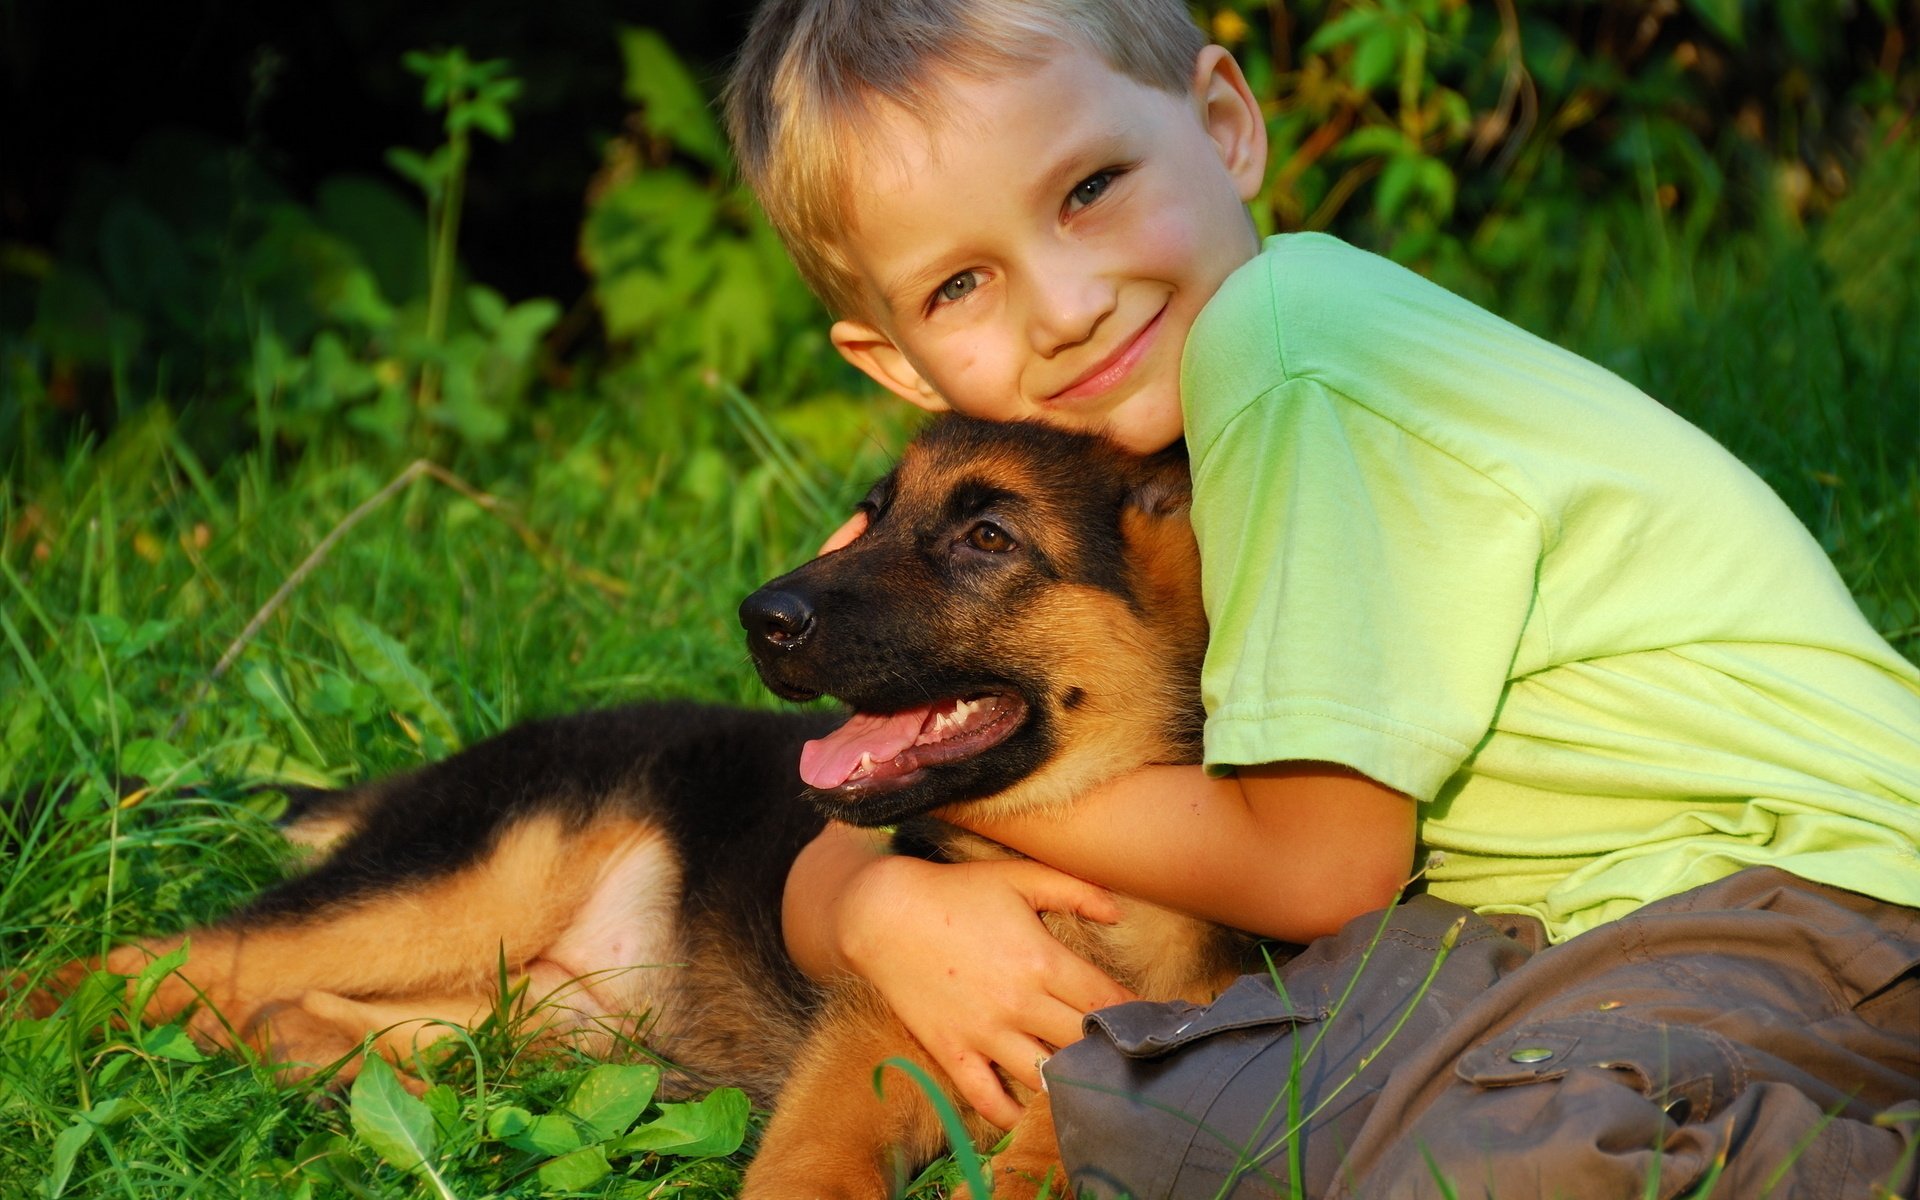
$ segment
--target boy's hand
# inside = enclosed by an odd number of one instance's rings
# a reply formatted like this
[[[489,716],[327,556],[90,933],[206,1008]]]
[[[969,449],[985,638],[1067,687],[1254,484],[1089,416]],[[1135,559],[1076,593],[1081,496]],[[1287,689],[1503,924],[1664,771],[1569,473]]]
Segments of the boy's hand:
[[[855,972],[868,979],[978,1112],[1004,1129],[1013,1126],[1022,1111],[993,1070],[994,1063],[1036,1092],[1042,1086],[1037,1063],[1053,1050],[1080,1039],[1083,1014],[1136,997],[1057,941],[1037,917],[1043,911],[1070,913],[1108,924],[1121,918],[1115,900],[1102,889],[1037,862],[1015,860],[961,864],[941,864],[890,856],[863,869],[843,900],[837,932],[842,957]]]
[[[869,520],[866,511],[857,511],[824,542],[817,552],[816,557],[840,550],[863,534],[868,526]]]

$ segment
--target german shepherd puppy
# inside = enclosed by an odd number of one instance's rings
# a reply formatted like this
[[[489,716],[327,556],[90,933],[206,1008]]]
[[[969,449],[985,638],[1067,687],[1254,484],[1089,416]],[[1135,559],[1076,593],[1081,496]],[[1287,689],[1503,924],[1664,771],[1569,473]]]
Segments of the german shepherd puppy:
[[[199,1002],[189,1027],[210,1044],[246,1043],[298,1074],[343,1060],[368,1041],[400,1061],[449,1022],[474,1026],[497,1008],[502,962],[546,1037],[608,1054],[638,1041],[673,1066],[672,1083],[740,1085],[775,1114],[745,1182],[748,1197],[880,1197],[944,1145],[931,1105],[902,1079],[876,1097],[871,1072],[885,1057],[904,1056],[944,1076],[871,990],[856,982],[824,988],[802,977],[785,955],[779,905],[789,865],[828,817],[866,826],[894,825],[900,851],[956,861],[1011,853],[930,816],[960,803],[1014,810],[1066,805],[1090,786],[1144,763],[1198,761],[1201,714],[1197,680],[1206,637],[1182,456],[1133,457],[1100,440],[1046,428],[946,419],[929,427],[861,504],[871,523],[858,540],[765,586],[740,607],[754,662],[767,687],[790,701],[832,696],[854,710],[851,719],[660,703],[526,723],[437,764],[351,789],[300,797],[285,832],[319,852],[316,864],[212,927],[117,948],[103,965],[127,976],[191,937],[191,960],[154,992],[146,1017],[166,1021]],[[1247,962],[1250,938],[1131,901],[1117,927],[1049,917],[1054,933],[1147,999],[1211,999]],[[1036,1096],[995,1168],[1000,1196],[1031,1195],[1058,1161],[1044,1096]],[[93,963],[75,963],[55,981],[71,986]],[[969,1113],[977,1139],[995,1131]]]

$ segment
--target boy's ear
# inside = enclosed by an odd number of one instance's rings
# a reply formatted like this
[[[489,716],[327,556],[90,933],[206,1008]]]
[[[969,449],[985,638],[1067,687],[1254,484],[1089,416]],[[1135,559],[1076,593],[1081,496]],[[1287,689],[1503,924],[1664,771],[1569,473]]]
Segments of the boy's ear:
[[[1199,110],[1199,114],[1244,202],[1251,202],[1264,184],[1268,147],[1265,119],[1236,60],[1229,51],[1219,45],[1209,45],[1197,56],[1191,92]]]
[[[894,394],[930,412],[949,412],[949,405],[923,377],[891,339],[874,327],[853,320],[839,320],[830,329],[830,340],[845,359]]]

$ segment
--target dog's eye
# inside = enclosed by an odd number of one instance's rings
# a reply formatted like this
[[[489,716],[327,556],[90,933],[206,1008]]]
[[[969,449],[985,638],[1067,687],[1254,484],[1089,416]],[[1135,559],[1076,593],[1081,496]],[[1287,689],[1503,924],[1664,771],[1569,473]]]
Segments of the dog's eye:
[[[982,521],[975,524],[967,533],[966,540],[974,549],[989,553],[1002,553],[1014,548],[1014,540],[1003,528],[991,522]]]

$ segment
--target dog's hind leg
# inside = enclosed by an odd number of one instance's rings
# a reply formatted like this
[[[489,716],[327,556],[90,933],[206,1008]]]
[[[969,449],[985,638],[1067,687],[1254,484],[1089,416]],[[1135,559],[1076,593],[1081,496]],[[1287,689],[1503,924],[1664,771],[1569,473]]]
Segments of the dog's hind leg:
[[[216,1045],[243,1040],[270,1052],[277,1044],[274,1021],[323,1019],[299,1006],[308,992],[352,1000],[457,997],[466,1011],[448,1011],[449,1019],[470,1021],[485,1010],[504,963],[511,984],[526,977],[541,994],[580,976],[564,1002],[588,1019],[615,1010],[633,1011],[634,966],[672,958],[681,869],[663,834],[643,822],[609,820],[574,829],[553,818],[534,818],[505,831],[489,854],[468,866],[415,882],[346,895],[309,911],[247,910],[209,929],[120,947],[103,964],[122,975],[137,975],[149,960],[191,941],[188,964],[159,983],[144,1016],[164,1021],[204,999],[189,1028]],[[383,1013],[359,1032],[371,1033],[398,1016],[441,1016],[437,1013]],[[335,860],[300,882],[308,890],[328,872],[348,870]],[[79,963],[61,972],[69,986],[92,964]]]

